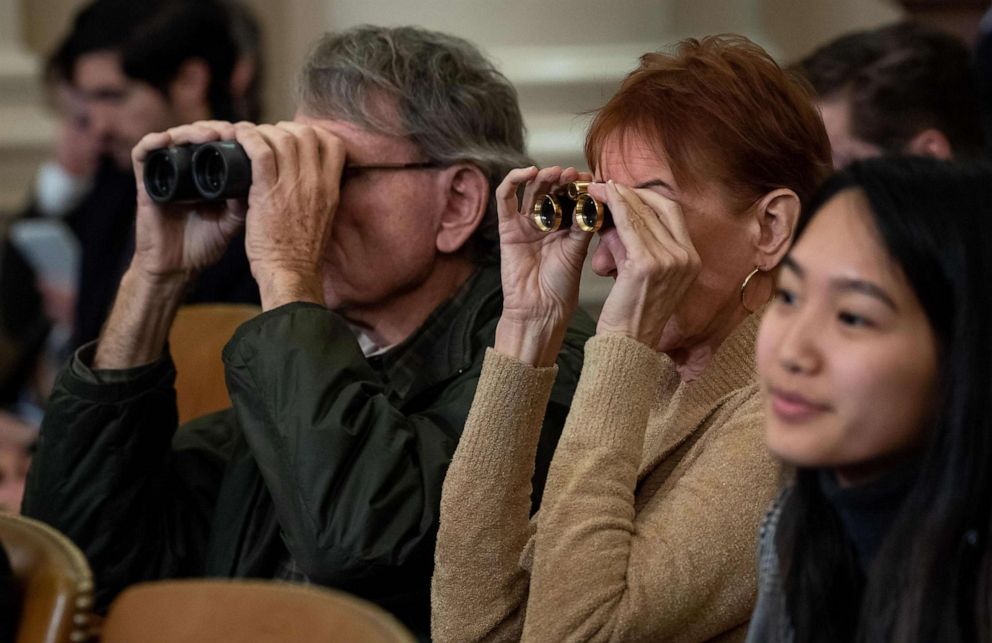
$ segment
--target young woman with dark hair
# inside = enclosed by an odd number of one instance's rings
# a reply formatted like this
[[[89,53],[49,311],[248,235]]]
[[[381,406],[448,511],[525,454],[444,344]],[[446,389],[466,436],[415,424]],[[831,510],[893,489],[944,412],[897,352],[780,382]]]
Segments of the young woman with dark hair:
[[[757,345],[759,377],[766,400],[768,444],[773,454],[795,469],[794,477],[769,514],[761,534],[760,594],[748,638],[753,641],[988,641],[992,635],[989,616],[991,568],[988,553],[992,460],[992,252],[992,168],[906,158],[860,162],[829,181],[799,220],[797,241],[782,265],[776,298],[763,318]]]

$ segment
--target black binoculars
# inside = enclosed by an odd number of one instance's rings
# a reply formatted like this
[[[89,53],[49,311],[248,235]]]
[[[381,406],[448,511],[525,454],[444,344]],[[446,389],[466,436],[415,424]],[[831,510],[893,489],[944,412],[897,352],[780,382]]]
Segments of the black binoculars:
[[[591,233],[612,225],[612,216],[607,205],[595,199],[588,194],[589,181],[573,181],[554,193],[545,195],[533,205],[530,220],[542,232],[550,232],[571,227],[573,220],[581,230]]]
[[[251,184],[251,162],[241,145],[234,141],[220,141],[201,144],[192,144],[159,149],[150,153],[145,160],[143,179],[146,190],[150,198],[157,203],[185,203],[247,198]]]

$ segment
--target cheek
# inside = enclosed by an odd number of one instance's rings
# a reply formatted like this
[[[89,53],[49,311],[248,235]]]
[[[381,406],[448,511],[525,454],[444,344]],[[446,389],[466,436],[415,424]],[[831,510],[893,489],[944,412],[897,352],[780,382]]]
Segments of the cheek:
[[[935,360],[924,351],[914,352],[912,347],[893,347],[885,352],[866,351],[857,364],[839,371],[836,385],[846,400],[842,408],[846,412],[849,436],[843,455],[852,463],[865,461],[906,450],[920,437],[932,411],[936,372]],[[918,359],[897,359],[901,355],[913,356]]]

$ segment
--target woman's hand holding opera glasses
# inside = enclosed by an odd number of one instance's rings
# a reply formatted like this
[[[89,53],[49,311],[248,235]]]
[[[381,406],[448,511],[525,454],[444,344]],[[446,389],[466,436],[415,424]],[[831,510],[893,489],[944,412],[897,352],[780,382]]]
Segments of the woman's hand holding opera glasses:
[[[574,221],[566,212],[561,227],[556,229],[545,194],[563,194],[568,208],[575,200],[575,183],[592,198],[589,209],[606,205],[600,212],[602,243],[615,261],[615,282],[601,312],[597,334],[626,335],[657,349],[664,327],[699,271],[700,259],[691,242],[680,205],[649,188],[637,189],[609,182],[584,184],[592,178],[573,169],[530,167],[511,171],[497,189],[504,305],[496,336],[496,350],[536,366],[551,366],[558,352],[571,315],[577,306],[581,271],[592,235],[591,216],[583,222],[579,211]]]

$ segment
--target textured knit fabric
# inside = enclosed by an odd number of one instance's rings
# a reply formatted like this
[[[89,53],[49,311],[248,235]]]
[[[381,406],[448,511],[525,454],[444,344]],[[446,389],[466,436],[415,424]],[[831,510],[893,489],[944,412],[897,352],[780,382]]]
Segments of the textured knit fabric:
[[[619,337],[595,337],[586,344],[586,359],[571,410],[551,466],[540,511],[528,525],[530,482],[543,408],[555,376],[554,369],[535,369],[492,351],[488,353],[469,419],[444,485],[432,600],[432,632],[436,641],[513,640],[539,641],[636,640],[696,641],[742,639],[756,593],[755,547],[759,523],[775,492],[779,473],[764,447],[762,410],[755,380],[753,354],[758,318],[752,315],[724,342],[699,380],[682,383],[672,361],[636,341]]]

